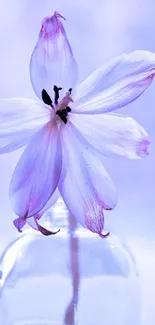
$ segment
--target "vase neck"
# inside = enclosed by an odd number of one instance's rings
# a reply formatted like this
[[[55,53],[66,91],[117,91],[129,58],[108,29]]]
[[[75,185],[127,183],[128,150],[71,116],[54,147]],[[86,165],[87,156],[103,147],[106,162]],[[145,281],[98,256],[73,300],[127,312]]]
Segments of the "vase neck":
[[[80,225],[77,225],[76,219],[73,217],[72,217],[65,204],[62,198],[60,197],[57,201],[55,205],[48,210],[45,214],[43,218],[44,220],[44,225],[46,225],[47,229],[50,225],[51,226],[55,228],[67,228],[71,230],[75,230]]]

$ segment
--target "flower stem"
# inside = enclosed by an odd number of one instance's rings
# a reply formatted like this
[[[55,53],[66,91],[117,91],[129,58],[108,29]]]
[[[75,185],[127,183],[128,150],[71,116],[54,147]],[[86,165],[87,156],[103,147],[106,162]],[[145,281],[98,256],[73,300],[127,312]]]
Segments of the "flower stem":
[[[80,274],[79,269],[79,242],[78,238],[75,233],[75,231],[77,227],[77,223],[75,219],[69,212],[68,219],[69,219],[70,239],[70,246],[69,244],[70,250],[70,267],[72,282],[72,297],[70,302],[66,310],[65,315],[64,321],[65,325],[77,325],[77,308],[79,293]]]

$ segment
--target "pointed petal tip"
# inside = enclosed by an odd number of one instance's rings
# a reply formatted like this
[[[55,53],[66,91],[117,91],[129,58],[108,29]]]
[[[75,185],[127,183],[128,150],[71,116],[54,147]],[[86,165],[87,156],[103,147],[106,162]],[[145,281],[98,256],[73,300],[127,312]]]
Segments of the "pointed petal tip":
[[[117,201],[115,201],[115,203],[113,207],[111,207],[107,206],[104,202],[102,205],[103,205],[103,209],[109,211],[113,210],[115,207],[117,203]]]
[[[48,37],[52,37],[58,33],[61,32],[65,34],[65,31],[62,23],[60,19],[66,20],[65,19],[61,14],[59,14],[56,10],[53,15],[45,17],[42,21],[41,27],[40,34],[39,36],[47,39]]]
[[[40,217],[38,214],[34,216],[27,219],[27,223],[30,227],[38,232],[39,232],[45,236],[49,236],[57,234],[59,231],[60,233],[60,229],[56,230],[58,231],[53,231],[49,230],[41,225],[40,225],[38,221],[40,218]]]
[[[101,233],[98,235],[102,238],[106,238],[110,236],[110,232],[108,232],[104,234],[102,233]]]
[[[147,74],[145,79],[145,76],[144,79],[141,80],[137,82],[137,88],[138,86],[140,87],[144,87],[144,91],[148,86],[149,88],[149,86],[152,82],[154,78],[155,74],[155,69],[152,69],[145,74]]]
[[[90,215],[86,217],[85,222],[85,224],[87,228],[88,229],[92,232],[98,234],[101,238],[105,238],[109,237],[110,233],[111,232],[108,232],[104,233],[104,216],[103,211],[104,210],[100,209],[98,215],[97,214],[95,218],[92,218]],[[108,209],[111,210],[113,209]]]
[[[66,20],[66,18],[56,11],[55,10],[54,15],[56,18],[61,18],[65,20]]]
[[[14,226],[17,228],[18,232],[22,233],[20,232],[22,232],[22,228],[25,226],[26,222],[26,218],[24,217],[19,217],[13,221]]]
[[[102,212],[102,218],[100,214],[98,217],[92,219],[92,217],[90,220],[90,216],[88,217],[87,218],[85,221],[86,228],[92,232],[98,234],[101,238],[105,238],[109,237],[110,233],[111,232],[104,233],[104,216]]]
[[[51,231],[42,226],[38,223],[38,218],[36,217],[34,217],[34,220],[38,229],[39,233],[40,232],[45,236],[49,236],[57,234],[59,231],[60,233],[60,229],[58,229],[58,230],[54,232],[55,231]]]
[[[143,158],[149,155],[149,150],[148,152],[149,146],[151,142],[149,137],[145,137],[145,138],[141,140],[138,144],[137,149],[137,154],[139,158]]]

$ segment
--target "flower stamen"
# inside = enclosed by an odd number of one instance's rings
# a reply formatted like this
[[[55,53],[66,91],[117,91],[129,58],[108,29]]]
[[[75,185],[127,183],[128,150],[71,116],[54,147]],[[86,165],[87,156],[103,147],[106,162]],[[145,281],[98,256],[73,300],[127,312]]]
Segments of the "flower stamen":
[[[71,108],[68,106],[66,107],[67,113],[71,112]]]
[[[54,109],[54,107],[52,103],[52,101],[50,97],[44,88],[42,91],[42,99],[44,103],[50,106]]]
[[[58,103],[59,95],[59,91],[63,89],[60,87],[58,88],[55,84],[53,88],[53,89],[55,93],[55,98],[54,102],[55,100],[55,105],[59,104]]]
[[[66,116],[67,111],[65,114],[61,111],[59,110],[58,109],[56,113],[66,125],[67,121],[67,116],[66,118],[67,114]],[[65,111],[65,110],[64,109],[64,111]]]
[[[65,124],[67,123],[67,116],[70,111],[71,113],[71,108],[69,106],[65,106],[67,107],[62,109],[57,109],[56,113]],[[51,106],[53,110],[55,107],[53,105],[52,101],[49,95],[45,89],[43,89],[42,92],[42,99],[45,104]],[[56,87],[58,86],[54,85],[53,89],[55,93],[55,98],[54,100],[55,104],[57,107],[58,108],[59,91],[63,89],[60,87]],[[67,95],[70,94],[71,96],[72,89],[73,88],[70,88],[67,94]],[[72,102],[72,99],[71,100]],[[61,105],[60,106],[61,108]]]

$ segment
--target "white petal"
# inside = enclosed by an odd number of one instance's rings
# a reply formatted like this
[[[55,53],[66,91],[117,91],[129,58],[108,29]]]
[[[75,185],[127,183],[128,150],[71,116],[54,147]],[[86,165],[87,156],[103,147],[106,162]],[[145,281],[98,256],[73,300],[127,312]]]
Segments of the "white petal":
[[[144,51],[136,51],[129,54],[125,54],[115,59],[104,65],[92,74],[84,81],[80,85],[77,89],[74,99],[76,102],[72,111],[73,112],[90,113],[97,114],[109,112],[124,106],[135,100],[137,98],[144,92],[151,83],[153,79],[155,72],[155,54],[150,52]]]
[[[10,99],[0,99],[0,153],[5,153],[16,149],[21,147],[27,143],[32,135],[52,118],[53,111],[52,113],[43,103],[29,99],[12,98]]]
[[[61,136],[63,155],[63,163],[61,176],[58,187],[61,195],[66,205],[73,215],[83,226],[88,228],[93,232],[99,233],[101,236],[104,226],[104,220],[103,209],[109,210],[115,207],[116,203],[116,194],[114,186],[102,163],[98,157],[97,152],[94,152],[93,148],[89,147],[82,136],[78,133],[73,125],[69,121],[61,132]]]
[[[57,187],[55,191],[47,202],[46,204],[37,214],[38,219],[40,219],[45,213],[47,211],[56,203],[60,195],[59,190],[58,192],[58,188]]]
[[[44,128],[43,128],[36,133],[31,140],[24,152],[17,166],[13,175],[10,187],[10,196],[15,213],[20,217],[26,217],[33,216],[39,212],[45,205],[54,192],[57,186],[58,181],[60,176],[62,160],[61,151],[61,145],[57,128],[55,124],[52,125],[50,121]]]
[[[65,30],[61,21],[61,17],[58,13],[54,13],[53,17],[47,17],[43,20],[42,25],[37,44],[32,54],[30,65],[30,72],[32,85],[38,97],[42,98],[41,97],[42,90],[45,89],[52,99],[54,97],[53,86],[62,87],[63,89],[60,94],[62,95],[71,88],[74,88],[77,78],[77,65],[75,60],[73,54],[71,47],[67,38]]]
[[[36,216],[38,220],[39,219],[42,218],[43,215],[56,203],[60,195],[59,190],[58,192],[58,188],[57,187],[55,191],[50,198],[44,206],[37,214]],[[33,219],[31,218],[27,218],[27,223],[30,224],[29,220]]]
[[[46,216],[45,212],[49,210],[56,202],[58,199],[60,195],[57,187],[55,191],[43,208],[34,216],[29,218],[28,217],[26,221],[29,226],[34,229],[41,232],[43,234],[47,236],[48,235],[56,234],[59,231],[53,232],[46,228]],[[41,226],[39,223],[38,219],[41,219]],[[45,223],[44,220],[44,213],[45,215]]]
[[[88,142],[96,149],[102,154],[107,156],[112,155],[118,155],[123,156],[127,158],[134,159],[138,159],[144,157],[148,154],[148,146],[150,143],[149,137],[143,127],[130,117],[121,115],[107,114],[94,115],[74,114],[70,114],[70,120],[74,125],[83,135]]]

